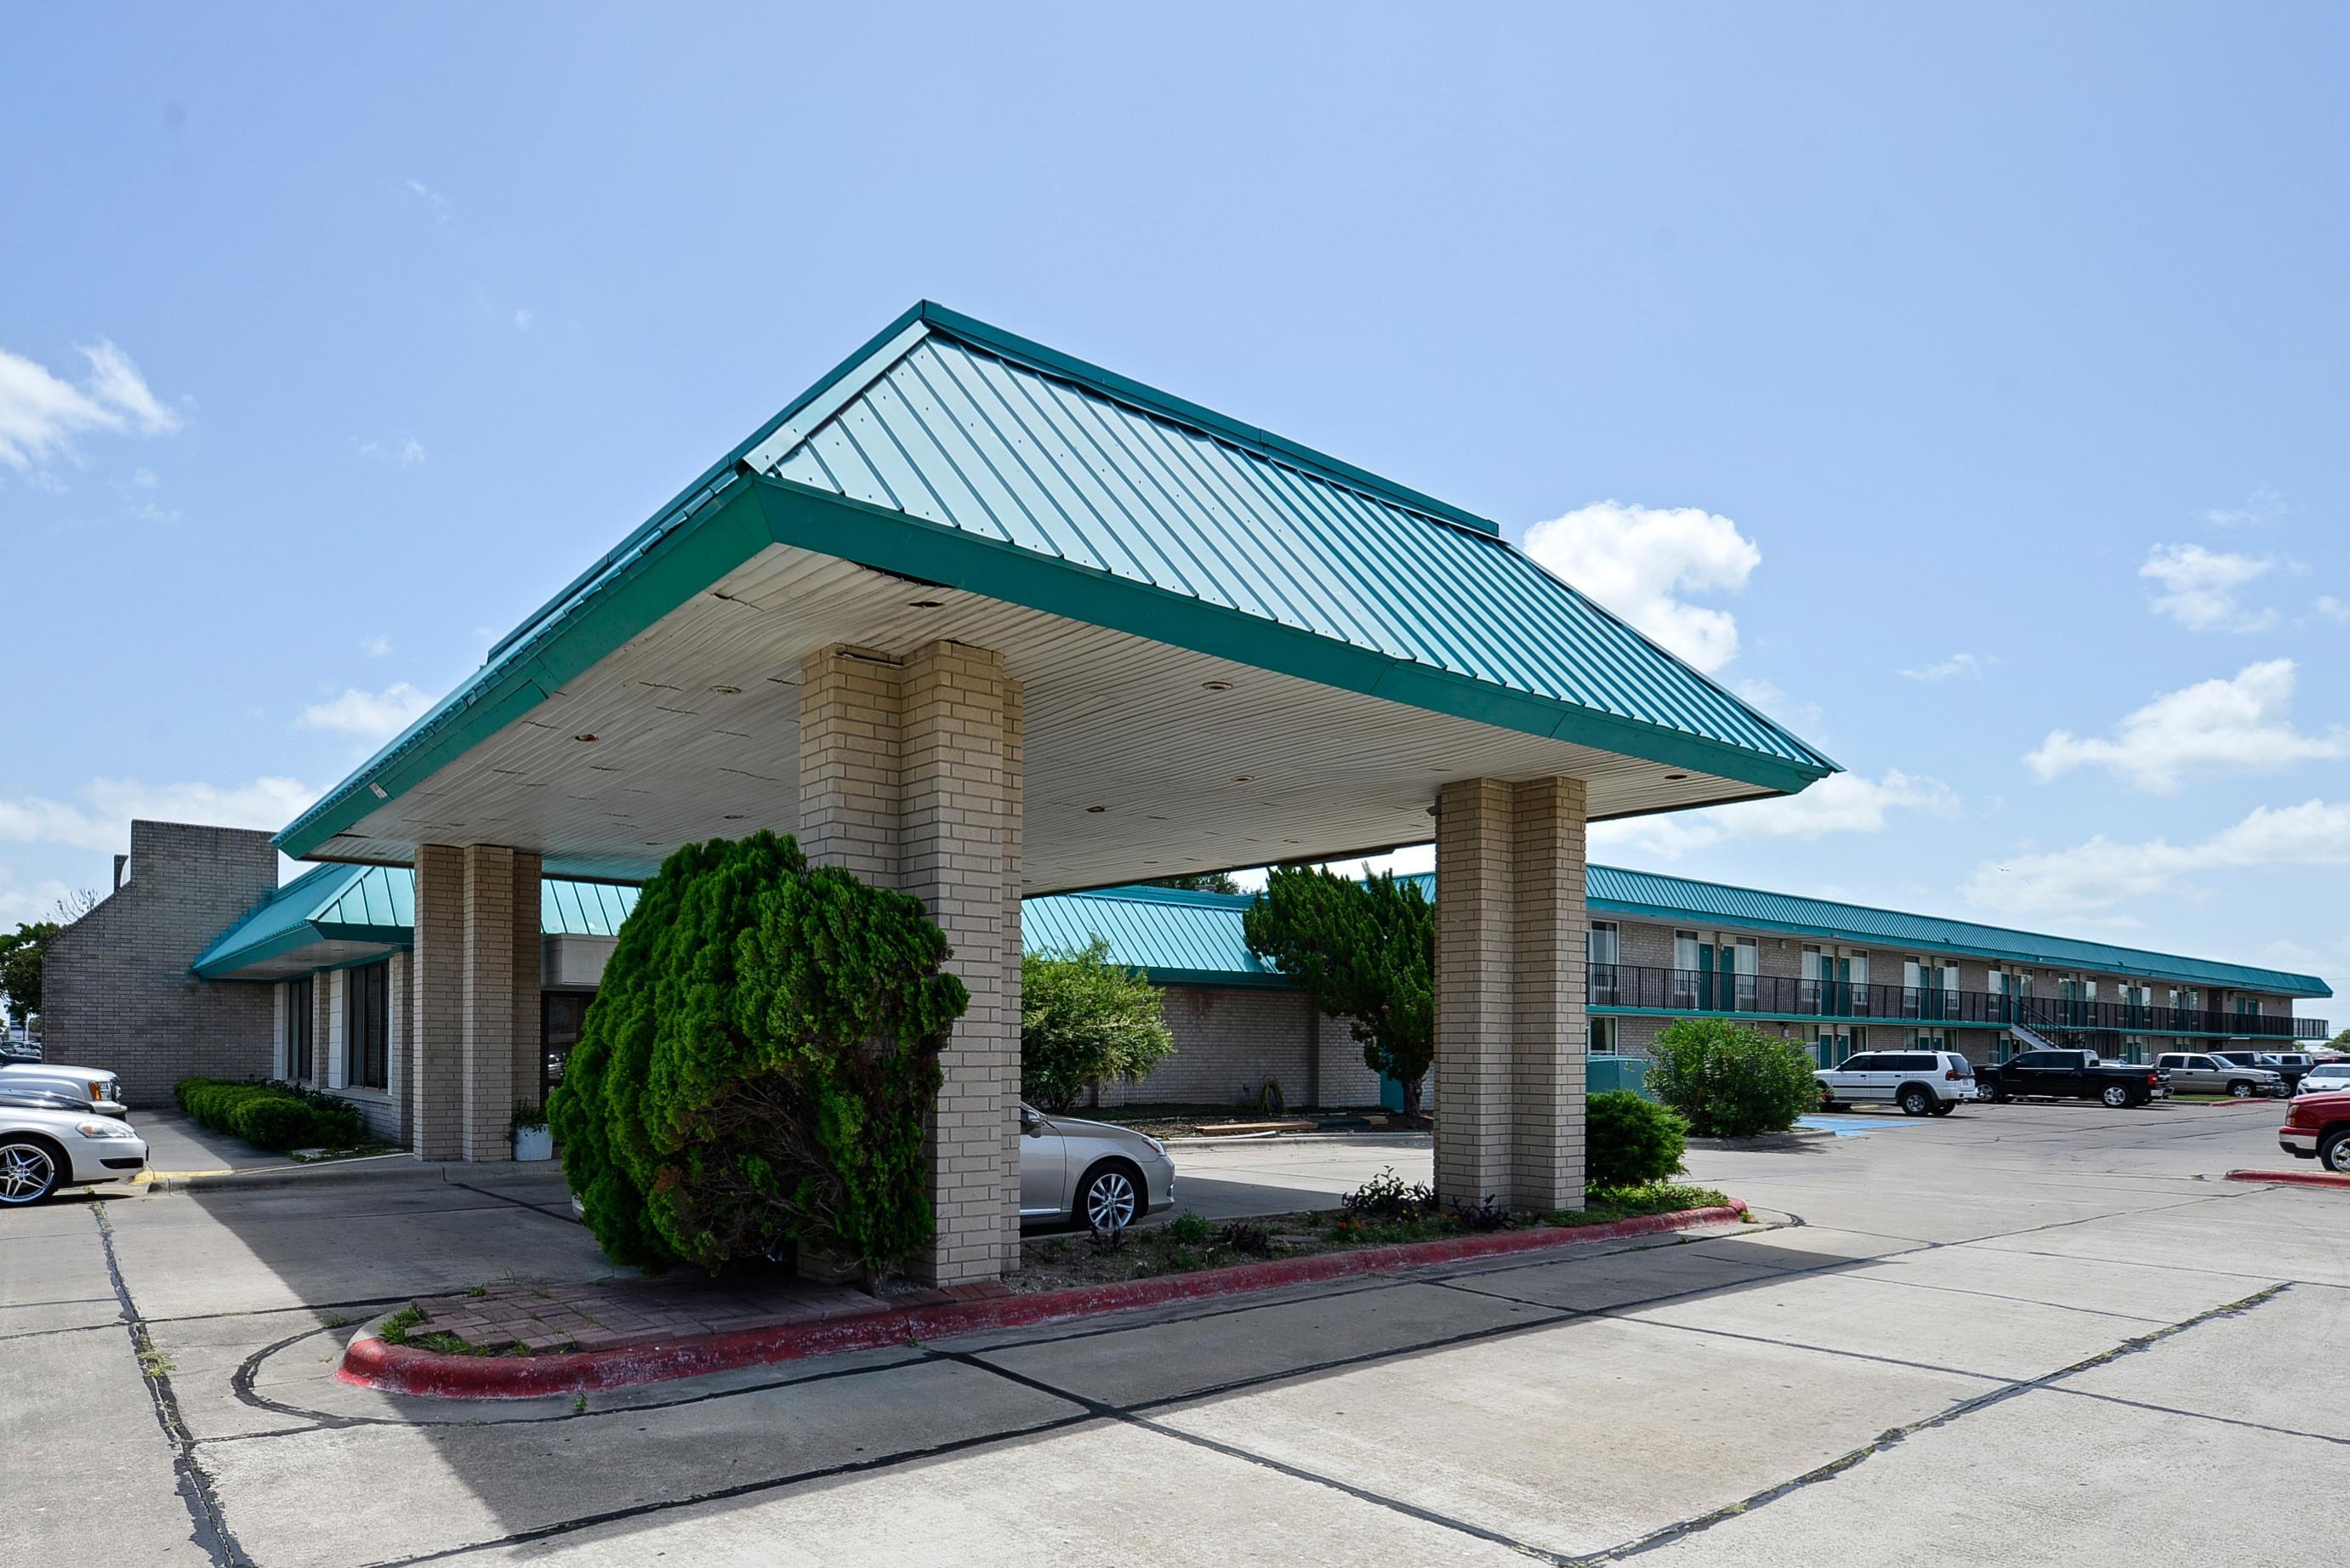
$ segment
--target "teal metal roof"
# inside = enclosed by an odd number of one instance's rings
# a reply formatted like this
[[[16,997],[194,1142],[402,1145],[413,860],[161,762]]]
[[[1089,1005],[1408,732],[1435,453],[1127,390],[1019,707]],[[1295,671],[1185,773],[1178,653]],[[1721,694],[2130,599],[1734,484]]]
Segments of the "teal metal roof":
[[[1964,921],[1741,888],[1594,864],[1587,870],[1587,898],[1590,910],[1680,923],[1711,920],[1740,929],[1777,931],[1858,943],[1880,943],[1926,953],[1957,954],[2304,997],[2331,997],[2331,988],[2315,976],[2180,956]]]
[[[412,945],[414,923],[413,872],[410,867],[327,865],[316,867],[266,897],[195,960],[192,971],[209,979],[271,978],[378,956]],[[541,935],[612,937],[635,906],[639,890],[633,887],[545,877],[541,885]]]
[[[914,307],[722,461],[495,647],[483,669],[277,836],[286,853],[303,857],[421,782],[770,544],[781,544],[1429,711],[1679,767],[1768,794],[1798,791],[1836,764],[1672,657],[1501,539],[1493,524],[1282,439],[927,302]]]
[[[1682,925],[1713,925],[1905,949],[2313,998],[2334,994],[2318,977],[2168,954],[1594,864],[1586,868],[1586,905],[1592,913]],[[1031,954],[1080,950],[1097,936],[1108,942],[1112,960],[1169,984],[1286,985],[1288,981],[1249,951],[1241,917],[1254,897],[1132,886],[1025,899],[1022,910],[1023,949]],[[405,867],[321,866],[276,891],[195,961],[194,972],[217,979],[313,944],[332,941],[410,945],[413,923],[412,874]],[[634,887],[550,877],[542,881],[541,924],[545,935],[614,937],[639,896]],[[1434,897],[1433,875],[1408,877]]]
[[[1075,952],[1098,938],[1107,942],[1112,959],[1127,968],[1140,969],[1159,983],[1258,984],[1287,986],[1290,982],[1250,951],[1243,933],[1242,913],[1253,900],[1253,895],[1226,895],[1144,887],[1126,887],[1095,892],[1029,898],[1021,906],[1023,950],[1031,955]]]
[[[357,948],[380,947],[385,950],[408,944],[413,929],[413,881],[409,869],[328,864],[311,870],[266,897],[193,961],[192,971],[206,978],[226,978],[296,959],[307,949],[324,961],[338,961]]]
[[[637,904],[639,889],[632,886],[545,877],[541,888],[541,927],[543,935],[616,937],[621,924]]]

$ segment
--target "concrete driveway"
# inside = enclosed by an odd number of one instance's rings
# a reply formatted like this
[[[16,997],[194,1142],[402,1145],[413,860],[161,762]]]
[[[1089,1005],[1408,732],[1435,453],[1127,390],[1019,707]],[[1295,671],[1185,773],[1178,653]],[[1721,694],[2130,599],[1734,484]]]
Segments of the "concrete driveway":
[[[1766,1152],[1699,1152],[1694,1174],[1778,1213],[1783,1224],[1408,1274],[763,1369],[569,1400],[474,1406],[382,1397],[331,1381],[346,1324],[408,1294],[503,1277],[581,1279],[602,1267],[547,1172],[70,1201],[0,1220],[0,1444],[9,1457],[8,1562],[308,1564],[454,1563],[1449,1564],[1650,1559],[1660,1564],[2273,1563],[2338,1552],[2338,1511],[2307,1500],[2350,1459],[2350,1363],[2312,1351],[2350,1331],[2350,1194],[2210,1180],[2233,1165],[2275,1166],[2275,1108],[2009,1106]],[[1286,1207],[1390,1163],[1411,1180],[1426,1173],[1424,1145],[1294,1144],[1182,1151],[1184,1201]]]

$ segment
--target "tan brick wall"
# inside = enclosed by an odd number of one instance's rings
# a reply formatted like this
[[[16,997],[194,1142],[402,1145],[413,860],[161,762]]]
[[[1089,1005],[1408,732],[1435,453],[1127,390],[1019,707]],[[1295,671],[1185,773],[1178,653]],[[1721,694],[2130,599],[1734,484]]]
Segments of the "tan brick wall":
[[[945,1078],[933,1118],[931,1189],[938,1235],[912,1272],[940,1284],[998,1277],[1017,1261],[1019,1016],[1018,913],[1023,709],[1020,692],[993,652],[943,641],[924,646],[899,668],[845,649],[829,649],[805,660],[802,670],[800,842],[815,862],[840,865],[921,898],[954,950],[950,964],[972,998],[941,1061]]]
[[[410,1128],[412,1146],[420,1158],[434,1161],[462,1158],[464,1151],[464,1081],[466,870],[464,851],[452,846],[426,845],[417,850],[414,944],[411,960],[412,1002]]]
[[[1515,784],[1483,779],[1447,785],[1439,797],[1437,855],[1437,1060],[1446,1096],[1436,1135],[1436,1185],[1444,1196],[1472,1200],[1488,1194],[1513,1207],[1579,1208],[1582,1202],[1588,925],[1584,899],[1586,791],[1581,780],[1544,779]]]

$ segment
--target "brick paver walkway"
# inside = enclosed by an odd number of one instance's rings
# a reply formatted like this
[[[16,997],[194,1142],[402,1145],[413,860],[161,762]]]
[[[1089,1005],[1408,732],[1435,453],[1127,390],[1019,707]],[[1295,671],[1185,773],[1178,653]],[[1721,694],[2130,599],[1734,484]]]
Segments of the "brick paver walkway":
[[[566,1284],[497,1283],[469,1293],[416,1299],[428,1319],[410,1331],[412,1335],[449,1334],[478,1351],[502,1351],[516,1346],[532,1353],[603,1350],[653,1342],[868,1314],[910,1306],[1003,1294],[1006,1288],[994,1282],[891,1292],[885,1299],[852,1287],[792,1279],[717,1281],[681,1275]]]

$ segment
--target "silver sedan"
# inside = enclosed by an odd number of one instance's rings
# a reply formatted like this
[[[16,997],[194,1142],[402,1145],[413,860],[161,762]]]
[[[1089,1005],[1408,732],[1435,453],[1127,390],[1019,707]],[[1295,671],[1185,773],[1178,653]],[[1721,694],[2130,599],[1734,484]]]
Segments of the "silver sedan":
[[[1166,1208],[1172,1203],[1174,1167],[1164,1143],[1134,1130],[1111,1124],[1044,1114],[1023,1103],[1020,1108],[1021,1152],[1021,1221],[1024,1225],[1068,1222],[1101,1230],[1119,1230],[1147,1213]]]

